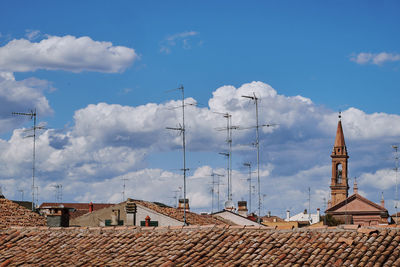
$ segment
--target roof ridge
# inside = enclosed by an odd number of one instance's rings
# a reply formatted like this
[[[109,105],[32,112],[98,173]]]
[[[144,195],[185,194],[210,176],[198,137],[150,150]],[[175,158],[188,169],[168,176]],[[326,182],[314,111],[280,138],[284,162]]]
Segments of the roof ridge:
[[[123,231],[146,232],[152,231],[156,232],[175,231],[205,231],[209,230],[213,231],[224,230],[235,230],[240,231],[244,230],[249,231],[282,232],[355,232],[364,232],[393,230],[400,231],[400,225],[385,225],[384,227],[380,226],[354,227],[355,225],[340,225],[336,227],[330,227],[324,226],[316,228],[307,228],[281,229],[274,229],[270,227],[248,226],[239,226],[219,225],[216,224],[212,225],[205,225],[173,226],[148,227],[136,226],[129,226],[85,227],[59,227],[37,226],[11,226],[7,228],[0,229],[0,232],[11,230],[39,230],[62,231],[87,231],[116,232]]]

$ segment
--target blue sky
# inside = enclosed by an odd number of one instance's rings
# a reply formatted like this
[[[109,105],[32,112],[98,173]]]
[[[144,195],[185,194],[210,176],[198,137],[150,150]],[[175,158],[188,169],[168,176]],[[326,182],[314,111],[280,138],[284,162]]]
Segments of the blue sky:
[[[186,94],[199,104],[188,116],[188,159],[192,174],[194,178],[190,196],[196,209],[205,211],[210,205],[207,195],[209,178],[203,178],[211,169],[225,168],[225,161],[217,153],[224,149],[224,135],[212,129],[224,125],[224,119],[208,114],[215,110],[232,111],[235,124],[253,124],[254,107],[250,103],[238,104],[236,98],[223,102],[237,92],[258,92],[266,97],[261,101],[262,121],[280,123],[280,127],[263,133],[263,152],[265,208],[281,216],[288,207],[298,212],[303,209],[307,187],[313,187],[314,207],[322,207],[322,196],[328,192],[330,155],[337,121],[337,110],[343,110],[344,129],[350,156],[350,174],[359,177],[360,188],[372,201],[379,201],[380,192],[384,190],[389,202],[393,197],[393,180],[388,171],[393,164],[390,144],[398,142],[398,106],[400,75],[400,18],[398,14],[400,4],[396,1],[337,1],[333,2],[307,1],[189,1],[119,1],[111,3],[106,1],[71,1],[62,3],[51,1],[2,1],[0,11],[0,73],[12,73],[13,82],[3,82],[0,88],[3,92],[1,113],[3,157],[1,169],[6,170],[0,178],[4,192],[11,198],[18,198],[17,186],[24,187],[27,195],[29,191],[29,150],[25,139],[18,139],[22,133],[13,131],[30,125],[20,118],[10,117],[11,111],[28,111],[35,105],[39,110],[39,120],[47,123],[47,129],[42,135],[43,157],[39,156],[38,180],[41,188],[40,201],[53,200],[51,184],[60,183],[64,185],[64,199],[70,201],[120,201],[121,177],[131,177],[127,191],[134,197],[173,203],[172,193],[180,184],[180,165],[179,136],[164,132],[165,126],[176,126],[181,116],[165,107],[179,104],[170,101],[179,99],[179,93],[166,91],[184,84]],[[233,134],[237,141],[233,159],[239,188],[233,200],[247,199],[242,164],[246,160],[254,162],[254,154],[239,145],[252,143],[253,132]],[[275,191],[292,196],[281,200],[282,204],[274,205]],[[9,162],[10,154],[23,157],[20,163]],[[44,49],[46,41],[54,41],[52,51]],[[86,38],[78,50],[74,50],[80,38]],[[172,178],[164,183],[158,180],[162,175]],[[139,176],[151,177],[149,186]],[[126,155],[121,165],[116,156]],[[14,92],[12,99],[6,96],[8,92]],[[300,186],[296,183],[305,174]],[[102,192],[111,186],[112,192]],[[111,52],[119,46],[122,50]]]

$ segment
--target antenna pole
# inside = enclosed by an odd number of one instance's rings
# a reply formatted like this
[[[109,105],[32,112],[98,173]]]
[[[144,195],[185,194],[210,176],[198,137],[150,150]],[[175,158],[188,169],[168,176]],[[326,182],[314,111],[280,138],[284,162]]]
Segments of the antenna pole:
[[[247,167],[248,167],[249,171],[249,175],[248,179],[249,183],[249,208],[250,214],[252,210],[251,205],[251,164],[250,162],[248,163],[244,163],[243,165]]]
[[[211,191],[212,195],[212,206],[211,213],[214,213],[214,192],[215,178],[215,174],[213,173],[211,174],[212,178],[212,187]]]
[[[184,92],[184,88],[182,84],[181,87],[177,88],[177,90],[181,90],[182,94],[182,124],[179,128],[175,128],[167,127],[167,129],[173,130],[177,130],[181,132],[182,136],[183,159],[183,167],[182,172],[183,170],[184,183],[183,188],[184,194],[183,198],[184,202],[184,215],[183,217],[184,221],[184,225],[187,225],[186,214],[186,173],[188,169],[186,167],[186,152],[185,127],[185,105]]]
[[[242,97],[251,99],[253,100],[255,104],[256,114],[256,138],[257,158],[257,172],[258,192],[258,220],[257,218],[258,223],[260,223],[261,213],[261,195],[260,176],[260,169],[259,142],[259,128],[260,128],[258,116],[258,103],[259,99],[253,92],[253,96],[242,96]]]
[[[186,165],[186,157],[185,130],[185,111],[184,92],[184,87],[182,86],[181,85],[180,89],[182,93],[182,132],[183,152],[183,164],[184,184],[184,225],[187,225],[186,216],[186,170],[187,172]]]
[[[392,145],[393,150],[394,148],[395,154],[395,203],[396,221],[396,226],[398,223],[398,167],[399,161],[398,150],[398,146],[396,145]]]
[[[129,179],[125,178],[120,179],[123,180],[123,185],[122,198],[122,202],[126,201],[125,200],[125,195],[126,185],[126,181]]]
[[[35,161],[36,155],[35,156],[36,137],[36,130],[38,129],[42,129],[42,127],[37,127],[36,124],[36,118],[37,114],[36,112],[36,108],[29,113],[12,112],[13,115],[30,116],[32,120],[33,117],[33,150],[32,154],[33,158],[32,163],[32,189],[31,187],[32,193],[32,211],[36,210],[35,209],[35,191],[34,193],[35,187]]]
[[[17,190],[21,193],[21,201],[23,201],[24,197],[24,190],[22,189]]]
[[[311,225],[311,191],[309,186],[308,188],[308,203],[309,205],[308,204],[309,212],[308,210],[309,217],[309,221]]]

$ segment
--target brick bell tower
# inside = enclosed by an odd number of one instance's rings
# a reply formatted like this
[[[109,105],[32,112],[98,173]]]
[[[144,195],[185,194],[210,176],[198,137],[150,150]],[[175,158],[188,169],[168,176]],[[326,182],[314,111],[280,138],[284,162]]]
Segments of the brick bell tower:
[[[335,140],[333,150],[331,155],[332,161],[332,175],[330,188],[331,190],[331,207],[335,206],[335,205],[344,200],[348,197],[348,191],[349,187],[347,173],[348,175],[348,158],[349,158],[346,147],[343,132],[341,121],[341,114],[339,111],[339,118]]]

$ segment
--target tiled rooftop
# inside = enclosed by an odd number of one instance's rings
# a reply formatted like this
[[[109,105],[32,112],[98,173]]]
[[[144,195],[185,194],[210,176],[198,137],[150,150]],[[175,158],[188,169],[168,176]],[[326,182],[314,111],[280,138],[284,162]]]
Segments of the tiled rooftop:
[[[46,207],[50,207],[62,205],[66,208],[73,208],[76,210],[72,212],[70,212],[70,219],[73,219],[83,215],[89,213],[89,203],[57,203],[45,202],[40,205],[40,208]],[[93,203],[93,205],[94,211],[98,210],[115,205],[116,204],[104,203]]]
[[[152,202],[137,200],[133,200],[136,204],[144,206],[157,212],[173,218],[183,222],[183,218],[184,214],[183,210],[178,209],[167,206],[160,203],[158,204]],[[229,221],[221,219],[218,219],[210,215],[201,215],[188,211],[186,213],[187,223],[190,225],[211,225],[209,224],[225,225],[227,224],[232,225],[233,223]]]
[[[234,266],[400,266],[400,229],[390,228],[374,229],[370,228],[301,230],[279,231],[255,227],[190,226],[180,227],[137,228],[133,227],[99,228],[64,228],[50,229],[46,227],[32,228],[17,228],[0,230],[0,264],[11,266],[25,265],[42,266],[69,266],[73,265],[96,266]]]
[[[46,219],[38,214],[16,203],[10,200],[4,198],[0,198],[0,228],[6,228],[12,226],[46,226]]]

